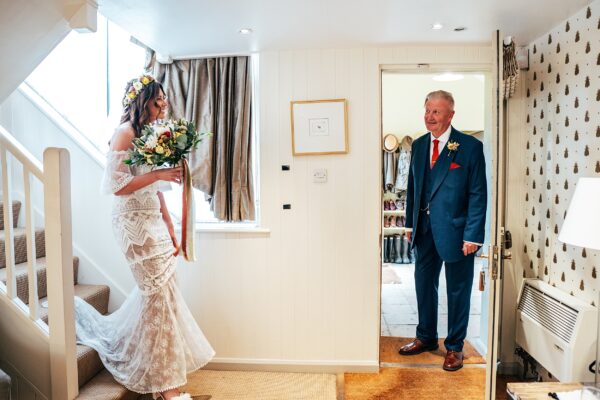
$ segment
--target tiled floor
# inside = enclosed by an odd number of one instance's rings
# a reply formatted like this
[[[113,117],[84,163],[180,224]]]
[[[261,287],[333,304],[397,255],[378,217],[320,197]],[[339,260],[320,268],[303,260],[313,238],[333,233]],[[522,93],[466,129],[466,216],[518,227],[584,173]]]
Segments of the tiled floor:
[[[418,320],[416,295],[414,281],[414,264],[385,264],[393,267],[401,282],[400,284],[382,284],[382,301],[381,336],[414,337]],[[475,277],[472,290],[470,314],[467,337],[472,339],[480,336],[481,293],[478,289],[478,279],[480,266],[476,264],[475,269]],[[440,276],[438,318],[438,335],[444,338],[447,334],[447,309],[446,286],[444,268],[443,266]]]

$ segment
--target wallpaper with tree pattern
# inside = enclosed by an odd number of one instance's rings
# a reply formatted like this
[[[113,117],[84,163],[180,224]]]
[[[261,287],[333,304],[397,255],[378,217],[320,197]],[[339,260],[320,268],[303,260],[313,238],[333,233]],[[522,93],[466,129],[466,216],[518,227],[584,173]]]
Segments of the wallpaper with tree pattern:
[[[528,237],[522,248],[529,265],[524,266],[524,277],[537,277],[591,304],[598,304],[600,252],[560,243],[557,239],[578,179],[582,177],[600,177],[600,0],[592,3],[529,45],[530,69],[525,73],[527,96],[526,122],[528,139],[524,150],[527,157],[526,170],[527,193],[524,203],[527,208],[526,217],[523,223]]]

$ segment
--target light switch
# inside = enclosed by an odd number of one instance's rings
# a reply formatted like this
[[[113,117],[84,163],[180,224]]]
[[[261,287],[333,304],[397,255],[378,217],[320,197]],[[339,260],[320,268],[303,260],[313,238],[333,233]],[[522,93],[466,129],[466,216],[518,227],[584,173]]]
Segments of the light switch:
[[[326,183],[327,181],[327,170],[325,169],[317,169],[313,170],[313,182],[316,183]]]

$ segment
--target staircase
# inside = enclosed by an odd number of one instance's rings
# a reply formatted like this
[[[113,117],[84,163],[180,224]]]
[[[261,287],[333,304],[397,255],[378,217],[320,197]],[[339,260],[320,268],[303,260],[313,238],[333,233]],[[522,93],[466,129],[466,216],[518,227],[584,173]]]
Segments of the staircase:
[[[77,367],[80,392],[77,398],[82,400],[101,399],[119,400],[124,399],[136,399],[137,395],[129,391],[117,383],[104,368],[96,351],[87,346],[77,344]],[[24,228],[18,228],[21,201],[12,201],[13,220],[15,271],[17,291],[17,296],[24,304],[29,304],[29,286],[27,268],[26,236]],[[80,284],[77,279],[79,263],[78,257],[73,257],[74,292],[76,296],[82,298],[102,314],[106,314],[108,310],[109,294],[109,287],[105,285],[90,285]],[[35,228],[38,296],[40,301],[39,317],[44,323],[48,323],[46,271],[45,246],[45,233],[43,228]],[[4,204],[0,203],[0,281],[6,285],[5,238],[3,211]]]

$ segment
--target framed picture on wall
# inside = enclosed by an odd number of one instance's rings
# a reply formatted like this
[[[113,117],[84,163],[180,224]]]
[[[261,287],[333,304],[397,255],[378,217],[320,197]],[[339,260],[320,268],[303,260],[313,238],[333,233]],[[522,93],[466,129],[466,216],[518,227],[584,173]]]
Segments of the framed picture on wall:
[[[312,155],[344,154],[348,152],[347,111],[347,99],[333,99],[330,100],[291,101],[290,107],[291,113],[292,148],[293,156]]]

